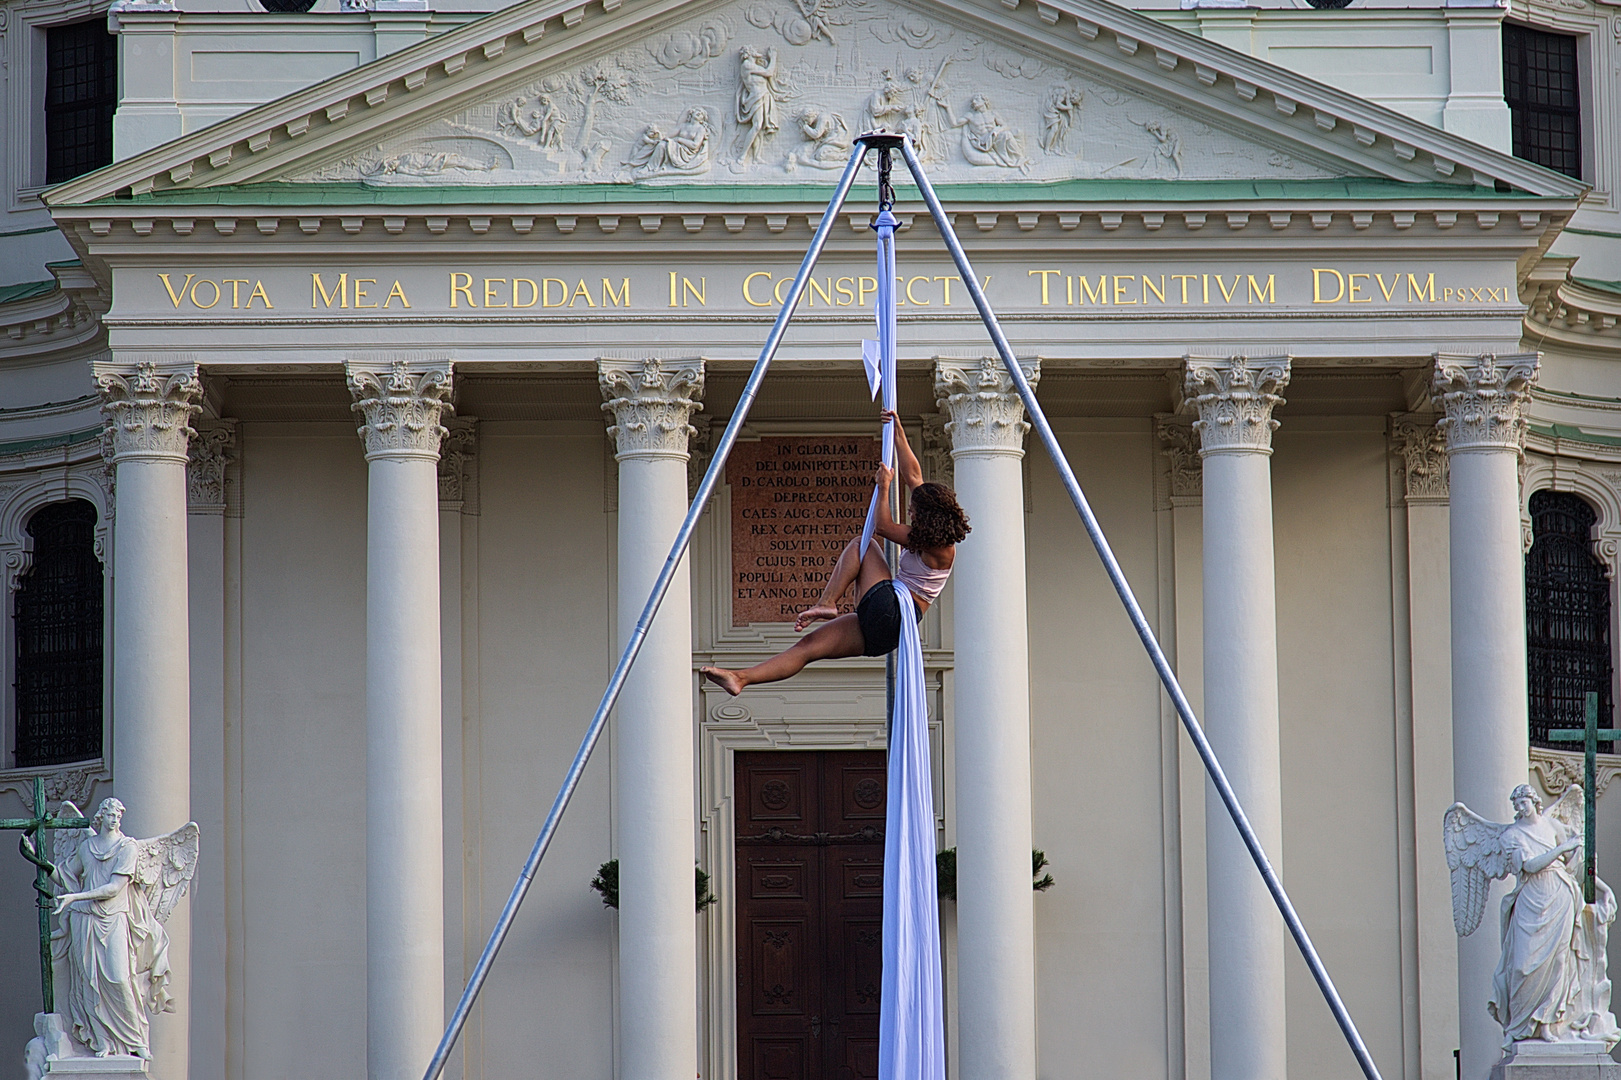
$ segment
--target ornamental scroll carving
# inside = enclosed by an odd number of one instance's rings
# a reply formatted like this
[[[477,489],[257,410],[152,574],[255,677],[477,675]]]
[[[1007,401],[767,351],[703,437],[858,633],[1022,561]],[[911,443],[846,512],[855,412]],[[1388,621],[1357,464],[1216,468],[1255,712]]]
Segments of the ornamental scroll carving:
[[[677,457],[686,461],[690,437],[696,434],[688,419],[703,406],[699,402],[704,390],[704,365],[702,359],[666,360],[651,358],[639,361],[599,359],[599,386],[605,400],[603,408],[615,421],[606,431],[615,441],[618,460],[636,457]]]
[[[1392,419],[1391,430],[1392,449],[1400,458],[1404,480],[1404,494],[1407,500],[1446,500],[1449,495],[1449,474],[1444,433],[1433,415],[1398,415]]]
[[[479,512],[478,464],[477,451],[477,419],[464,417],[448,420],[445,425],[446,433],[442,441],[437,471],[438,492],[441,509],[453,509],[475,517]]]
[[[351,408],[363,416],[364,423],[357,429],[365,445],[367,461],[377,458],[438,458],[442,439],[447,433],[440,419],[453,409],[448,400],[451,387],[452,365],[448,360],[424,362],[396,359],[385,367],[375,367],[363,361],[346,361],[347,382],[354,401]]]
[[[101,398],[112,462],[131,460],[166,461],[183,465],[187,459],[189,437],[193,434],[189,420],[200,409],[196,403],[202,392],[196,364],[186,361],[161,365],[154,361],[142,361],[130,367],[100,360],[93,365],[95,382]]]
[[[1025,421],[1023,404],[1001,361],[990,356],[976,361],[935,358],[935,395],[937,401],[950,418],[943,428],[951,441],[953,457],[969,454],[1009,454],[1022,458],[1024,436],[1030,425]],[[1020,361],[1021,370],[1033,388],[1040,381],[1040,361]]]
[[[1202,498],[1202,460],[1200,455],[1199,440],[1190,423],[1181,418],[1162,416],[1156,418],[1155,432],[1160,452],[1168,459],[1168,495],[1172,498]]]
[[[197,429],[190,443],[187,478],[188,482],[188,509],[192,511],[223,513],[226,506],[226,469],[235,459],[235,430],[233,422],[204,425]]]
[[[1184,402],[1198,413],[1192,427],[1199,437],[1201,455],[1220,452],[1271,452],[1271,436],[1279,424],[1272,416],[1275,407],[1285,402],[1279,393],[1288,383],[1291,374],[1289,357],[1252,358],[1241,356],[1217,359],[1188,356],[1184,365]]]
[[[1523,409],[1540,369],[1540,353],[1468,356],[1436,354],[1431,387],[1431,395],[1446,415],[1440,422],[1449,452],[1476,449],[1522,449],[1525,432]]]

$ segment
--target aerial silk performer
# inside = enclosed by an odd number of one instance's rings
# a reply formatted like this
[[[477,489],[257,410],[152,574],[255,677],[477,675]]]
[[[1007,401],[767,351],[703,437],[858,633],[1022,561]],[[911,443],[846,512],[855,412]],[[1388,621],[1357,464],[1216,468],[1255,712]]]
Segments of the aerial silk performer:
[[[791,648],[756,666],[738,671],[704,666],[702,674],[735,696],[749,685],[786,679],[816,659],[895,653],[895,680],[889,728],[882,931],[882,985],[879,1034],[879,1080],[945,1080],[944,1031],[928,714],[918,622],[948,580],[957,544],[970,532],[967,520],[949,487],[925,482],[896,413],[894,219],[884,154],[880,214],[874,226],[878,235],[878,342],[865,344],[864,357],[874,391],[883,390],[883,452],[862,535],[845,547],[817,604],[799,614],[796,631],[826,621]],[[902,483],[910,494],[910,525],[897,524],[890,511],[890,491],[898,456]],[[854,613],[838,614],[837,602],[853,582],[861,598]],[[893,577],[877,537],[902,546]]]

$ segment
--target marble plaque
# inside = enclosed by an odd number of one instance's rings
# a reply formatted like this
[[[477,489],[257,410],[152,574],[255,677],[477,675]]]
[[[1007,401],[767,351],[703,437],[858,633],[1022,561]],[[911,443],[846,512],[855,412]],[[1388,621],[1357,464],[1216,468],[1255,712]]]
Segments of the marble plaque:
[[[757,442],[738,442],[728,461],[726,479],[731,491],[732,623],[736,626],[769,622],[790,622],[820,596],[828,575],[844,546],[861,532],[881,451],[878,438],[860,435],[764,437]],[[841,608],[848,611],[856,599],[852,591],[841,600]]]

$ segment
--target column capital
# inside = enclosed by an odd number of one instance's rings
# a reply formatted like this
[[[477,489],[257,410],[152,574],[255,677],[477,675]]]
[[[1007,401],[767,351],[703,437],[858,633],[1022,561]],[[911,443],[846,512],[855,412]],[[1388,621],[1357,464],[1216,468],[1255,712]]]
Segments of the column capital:
[[[113,360],[93,361],[93,377],[100,396],[112,463],[140,460],[186,464],[191,416],[198,412],[202,388],[197,365],[190,357],[176,357],[166,361],[146,360],[130,363]]]
[[[375,359],[352,357],[345,361],[346,380],[353,399],[352,410],[361,414],[364,422],[357,430],[364,443],[367,461],[382,459],[420,459],[437,461],[446,430],[440,420],[454,409],[449,402],[453,365],[448,359],[388,358]]]
[[[1399,459],[1403,474],[1405,502],[1409,505],[1428,503],[1445,503],[1449,496],[1449,475],[1444,434],[1435,415],[1409,414],[1394,414],[1391,419],[1390,437],[1392,448]]]
[[[219,420],[199,424],[191,439],[188,463],[188,510],[194,513],[223,514],[226,508],[226,467],[235,460],[235,420]]]
[[[693,413],[702,409],[700,401],[706,384],[702,358],[682,359],[647,358],[640,360],[598,358],[599,385],[604,401],[602,409],[613,417],[607,434],[615,440],[617,461],[638,458],[672,458],[687,461],[690,437],[697,434],[689,422]]]
[[[1187,418],[1158,414],[1155,418],[1155,435],[1161,452],[1167,459],[1169,465],[1165,487],[1166,499],[1184,498],[1189,499],[1202,498],[1202,461],[1199,450],[1199,439]]]
[[[951,441],[951,458],[967,456],[1005,456],[1022,457],[1024,436],[1030,426],[1024,419],[1024,406],[1000,358],[987,356],[977,359],[935,358],[935,400],[950,417],[944,428]],[[1039,360],[1021,361],[1019,367],[1033,388],[1040,380]]]
[[[1475,355],[1435,354],[1430,395],[1446,414],[1438,425],[1444,434],[1448,453],[1470,450],[1522,450],[1525,431],[1523,407],[1528,400],[1540,368],[1539,352],[1502,355],[1490,354]]]
[[[1289,356],[1208,358],[1189,355],[1184,358],[1183,404],[1198,413],[1192,427],[1199,436],[1201,457],[1217,453],[1271,453],[1271,438],[1279,423],[1271,415],[1276,406],[1285,403],[1279,392],[1290,382],[1291,364]]]

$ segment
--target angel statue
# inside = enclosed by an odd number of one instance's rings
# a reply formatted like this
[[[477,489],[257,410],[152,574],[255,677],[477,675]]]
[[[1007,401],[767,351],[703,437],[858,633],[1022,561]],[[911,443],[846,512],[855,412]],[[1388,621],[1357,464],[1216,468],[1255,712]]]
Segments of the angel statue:
[[[71,1037],[99,1057],[117,1055],[150,1056],[150,1015],[172,1010],[166,922],[194,875],[199,847],[199,830],[192,822],[167,835],[149,839],[130,838],[119,831],[125,807],[117,798],[103,799],[88,829],[58,831],[55,841],[55,880],[68,891],[56,895],[54,910],[61,924],[52,939],[54,967],[67,977],[60,1012],[65,1013]],[[73,803],[63,803],[62,817],[83,817]]]
[[[1606,884],[1595,878],[1595,902],[1586,905],[1580,880],[1583,839],[1583,790],[1573,783],[1545,814],[1535,789],[1522,783],[1510,795],[1516,818],[1507,824],[1488,821],[1457,802],[1443,816],[1444,843],[1451,877],[1455,930],[1462,937],[1474,932],[1483,918],[1490,880],[1515,875],[1517,884],[1502,901],[1500,925],[1502,948],[1487,1009],[1503,1028],[1506,1053],[1523,1041],[1600,1043],[1606,1052],[1621,1039],[1611,1007],[1606,952],[1608,927],[1617,914],[1617,901]]]

